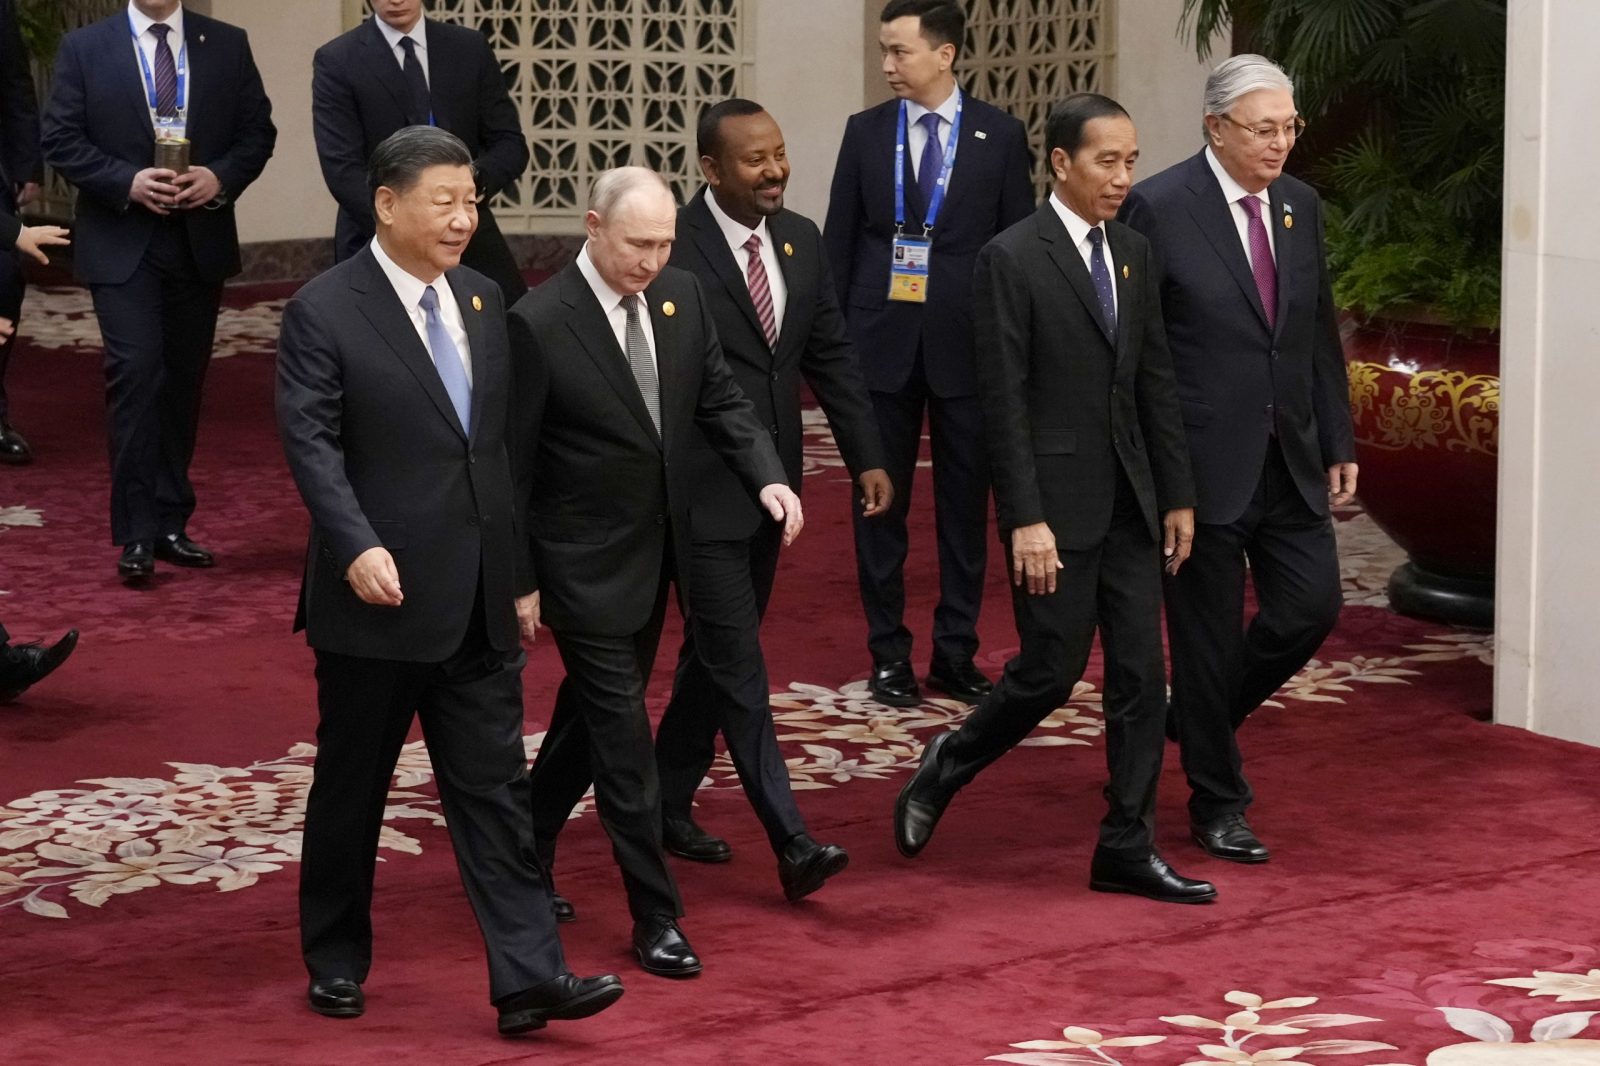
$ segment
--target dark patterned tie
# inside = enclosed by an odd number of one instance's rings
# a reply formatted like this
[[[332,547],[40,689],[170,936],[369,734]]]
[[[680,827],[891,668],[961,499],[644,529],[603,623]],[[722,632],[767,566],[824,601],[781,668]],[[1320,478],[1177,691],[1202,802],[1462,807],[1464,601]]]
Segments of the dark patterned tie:
[[[1117,319],[1111,278],[1104,254],[1104,232],[1099,226],[1089,230],[1088,237],[1092,246],[1090,261],[1090,273],[1105,322],[1108,334],[1114,339],[1116,335]]]
[[[401,39],[400,44],[404,52],[403,73],[411,99],[410,122],[414,125],[431,125],[432,108],[428,82],[415,51],[416,43],[414,39],[408,36]]]
[[[171,27],[160,22],[151,24],[150,31],[156,35],[154,74],[156,97],[156,114],[163,117],[176,117],[178,113],[177,98],[177,73],[175,61],[167,40]]]
[[[626,312],[626,326],[625,331],[627,359],[655,428],[660,432],[661,422],[658,374],[643,330],[639,312],[640,300],[638,294],[624,296],[621,302]]]
[[[774,305],[767,272],[760,255],[761,237],[753,233],[742,247],[748,254],[747,283],[751,298],[769,346],[775,350],[777,343],[777,329]]]
[[[1253,195],[1247,195],[1239,201],[1248,216],[1248,240],[1252,272],[1269,326],[1276,329],[1277,273],[1259,199]]]
[[[927,215],[943,165],[943,149],[938,136],[940,116],[934,112],[928,112],[917,121],[928,133],[920,159],[917,181],[922,198],[923,214]]]

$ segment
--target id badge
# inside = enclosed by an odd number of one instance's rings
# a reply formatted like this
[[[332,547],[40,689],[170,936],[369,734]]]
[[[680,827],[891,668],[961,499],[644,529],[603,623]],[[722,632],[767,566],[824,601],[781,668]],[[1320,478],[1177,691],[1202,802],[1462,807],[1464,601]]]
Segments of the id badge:
[[[927,301],[929,267],[931,252],[931,240],[897,235],[892,244],[892,257],[888,296],[891,301],[922,303]]]
[[[186,139],[186,117],[181,114],[176,116],[154,116],[154,133],[156,141],[182,141]]]

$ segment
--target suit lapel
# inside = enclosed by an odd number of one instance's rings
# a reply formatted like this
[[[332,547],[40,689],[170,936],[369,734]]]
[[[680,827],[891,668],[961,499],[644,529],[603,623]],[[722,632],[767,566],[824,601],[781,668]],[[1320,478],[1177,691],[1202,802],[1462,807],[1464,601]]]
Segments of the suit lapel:
[[[799,283],[810,277],[811,264],[799,260],[793,250],[804,245],[795,244],[794,239],[798,234],[790,229],[788,214],[781,212],[768,220],[768,231],[774,243],[775,256],[784,281],[786,296],[784,315],[779,325],[778,348],[784,347],[785,341],[792,336],[797,336],[795,321],[800,312],[802,301],[796,298],[797,292],[807,291],[811,286]]]
[[[977,162],[980,140],[976,134],[989,132],[981,127],[981,120],[973,106],[973,99],[963,91],[962,97],[963,111],[961,118],[962,123],[957,142],[956,154],[940,215],[949,219],[965,198],[965,192],[976,180]]]
[[[749,292],[748,283],[733,251],[728,245],[723,233],[701,195],[695,195],[687,210],[696,248],[715,273],[758,336],[765,336]]]
[[[1130,336],[1133,331],[1129,326],[1129,315],[1138,316],[1137,286],[1129,258],[1129,240],[1125,239],[1126,229],[1114,222],[1107,222],[1106,230],[1112,246],[1113,270],[1113,281],[1116,290],[1117,328],[1115,344],[1116,362],[1120,366],[1130,346]]]
[[[125,10],[120,14],[106,21],[107,31],[104,46],[111,69],[115,70],[120,87],[117,95],[129,103],[129,122],[149,141],[151,155],[154,149],[154,133],[145,84],[139,60],[133,50],[139,44],[131,36],[132,25]]]
[[[1047,201],[1035,214],[1039,236],[1046,242],[1048,255],[1065,278],[1082,303],[1104,339],[1114,347],[1114,342],[1106,323],[1087,268],[1053,206]]]
[[[362,313],[417,380],[441,415],[465,438],[468,432],[462,426],[437,370],[406,310],[369,249],[364,249],[358,256],[364,260],[365,270],[355,272],[351,282],[352,288],[359,294],[356,301]],[[479,369],[475,360],[474,371]]]
[[[377,24],[375,16],[368,16],[364,21],[361,42],[367,52],[365,60],[379,81],[391,95],[402,114],[410,118],[410,95],[400,66]]]
[[[1275,182],[1268,189],[1271,206],[1271,216],[1263,221],[1272,229],[1277,282],[1277,303],[1274,336],[1280,331],[1289,314],[1291,249],[1295,239],[1291,225],[1287,224],[1293,213],[1293,205],[1284,203],[1279,183]]]
[[[660,439],[623,350],[618,346],[612,327],[594,294],[576,264],[571,264],[558,275],[563,301],[571,310],[569,329],[643,430],[655,441]],[[658,379],[662,377],[661,341],[658,334],[656,343]]]
[[[678,323],[682,321],[659,279],[645,293],[653,333],[661,419],[661,446],[665,452],[676,435],[677,427],[669,417],[669,412],[674,410],[679,370],[688,364],[689,354],[683,349],[684,331]],[[675,312],[670,315],[665,311],[670,304]]]
[[[1232,213],[1232,207],[1226,200],[1203,154],[1191,159],[1188,185],[1193,197],[1189,206],[1191,215],[1236,282],[1247,301],[1265,326],[1267,319]]]
[[[469,347],[469,358],[472,370],[472,383],[473,401],[471,406],[473,424],[470,429],[469,439],[475,439],[480,422],[478,397],[482,395],[487,379],[487,356],[481,312],[481,296],[469,286],[458,269],[447,273],[446,277],[460,310]]]
[[[206,36],[206,24],[204,19],[185,11],[185,45],[190,83],[189,96],[200,106],[191,108],[187,137],[196,145],[208,143],[220,112],[214,104],[227,89],[223,80],[224,72],[218,69],[212,54],[212,46],[202,39]],[[219,141],[225,138],[225,130],[219,137]]]

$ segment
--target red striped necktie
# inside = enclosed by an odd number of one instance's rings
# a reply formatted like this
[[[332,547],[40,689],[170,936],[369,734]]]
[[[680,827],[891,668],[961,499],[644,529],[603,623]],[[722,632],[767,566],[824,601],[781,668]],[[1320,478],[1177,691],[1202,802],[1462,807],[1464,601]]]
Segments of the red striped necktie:
[[[747,282],[750,294],[769,347],[775,349],[777,342],[777,327],[773,301],[767,272],[760,255],[761,237],[753,233],[742,247],[748,252]]]

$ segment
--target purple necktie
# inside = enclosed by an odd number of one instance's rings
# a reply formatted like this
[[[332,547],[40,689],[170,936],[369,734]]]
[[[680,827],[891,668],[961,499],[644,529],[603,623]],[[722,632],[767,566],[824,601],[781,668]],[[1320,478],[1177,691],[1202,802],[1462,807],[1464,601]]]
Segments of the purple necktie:
[[[768,275],[760,255],[761,237],[753,233],[741,247],[748,252],[747,283],[751,298],[770,348],[776,350],[777,332],[774,306]]]
[[[177,73],[173,55],[166,39],[171,27],[162,23],[153,23],[149,29],[157,38],[155,49],[154,76],[157,116],[176,117],[178,113],[177,100]]]
[[[1238,201],[1248,215],[1248,241],[1253,275],[1269,326],[1275,329],[1277,293],[1277,273],[1259,199],[1251,194]]]
[[[940,116],[935,112],[928,112],[917,121],[928,133],[920,159],[917,182],[922,197],[923,215],[927,215],[943,165],[943,147],[939,142],[939,126]]]

